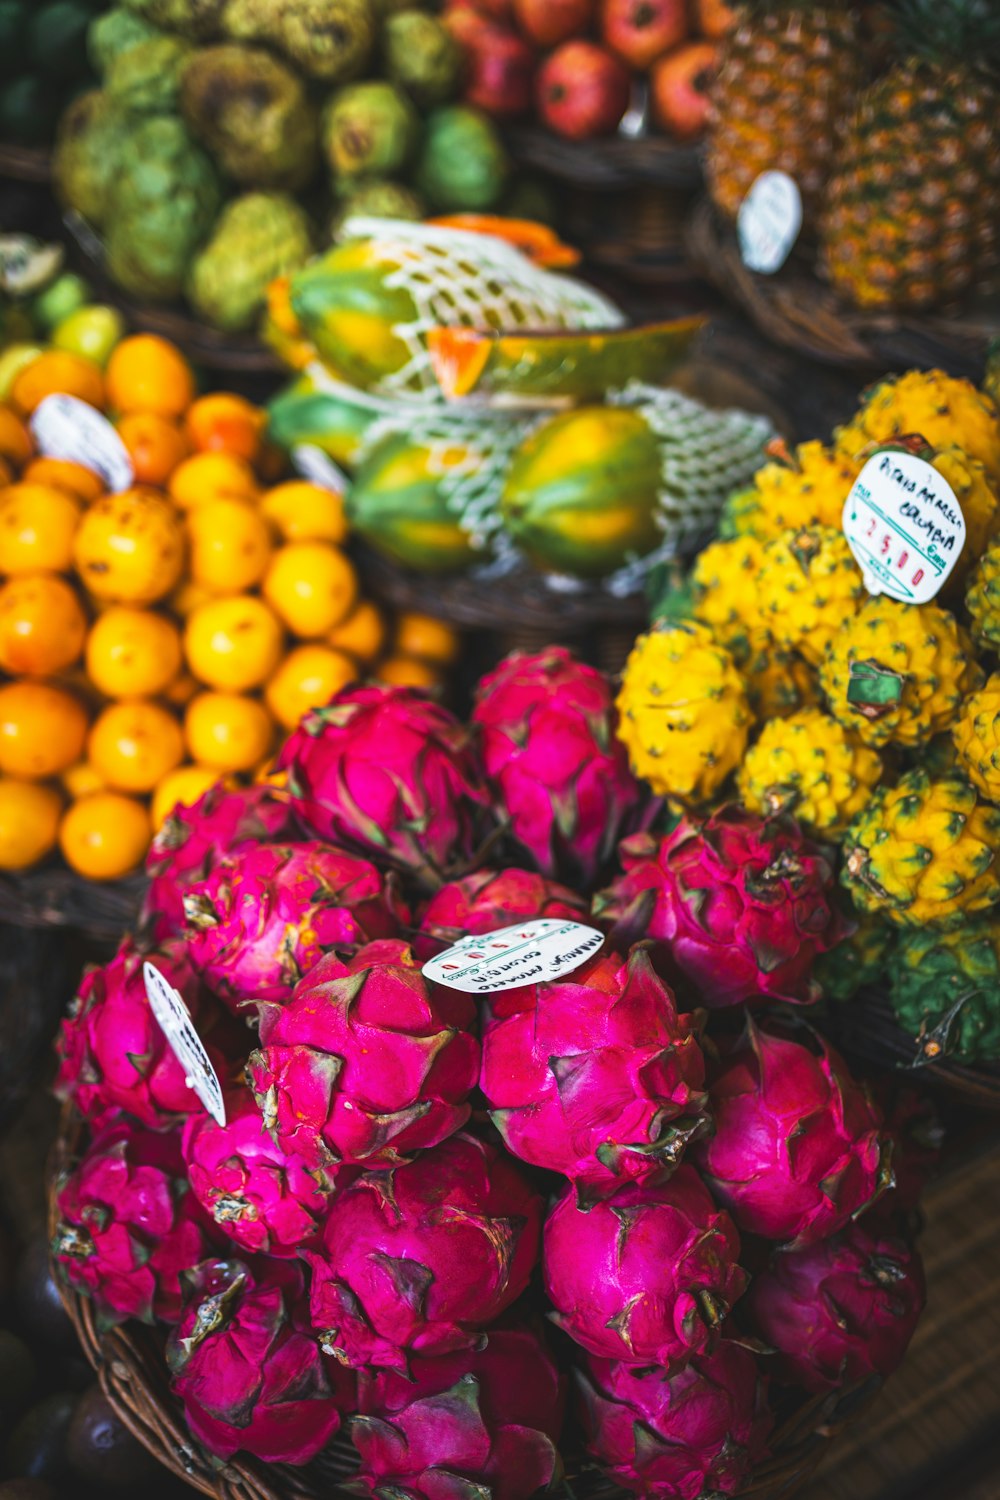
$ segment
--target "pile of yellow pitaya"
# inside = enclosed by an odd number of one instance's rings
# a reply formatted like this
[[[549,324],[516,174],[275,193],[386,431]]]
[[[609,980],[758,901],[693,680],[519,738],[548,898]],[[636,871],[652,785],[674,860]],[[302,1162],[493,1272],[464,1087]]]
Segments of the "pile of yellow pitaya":
[[[61,1276],[109,1322],[138,1318],[157,1329],[189,1430],[211,1455],[306,1465],[343,1433],[357,1449],[360,1491],[405,1500],[523,1500],[562,1476],[561,1448],[633,1492],[667,1500],[740,1493],[767,1452],[777,1422],[812,1392],[835,1392],[889,1374],[902,1356],[924,1301],[920,1261],[907,1236],[925,1160],[802,1015],[813,997],[812,962],[844,939],[827,859],[792,820],[723,811],[676,823],[627,768],[607,680],[560,649],[511,657],[481,682],[469,727],[410,688],[355,687],[307,717],[281,753],[279,782],[236,792],[218,788],[169,819],[149,855],[150,886],[140,924],[110,963],[86,976],[61,1033],[58,1090],[87,1122],[89,1143],[59,1189],[53,1252]],[[455,941],[539,917],[598,925],[603,946],[573,970],[476,999],[423,972]],[[148,960],[183,998],[223,1090],[225,1123],[205,1111],[151,1011],[142,976]]]

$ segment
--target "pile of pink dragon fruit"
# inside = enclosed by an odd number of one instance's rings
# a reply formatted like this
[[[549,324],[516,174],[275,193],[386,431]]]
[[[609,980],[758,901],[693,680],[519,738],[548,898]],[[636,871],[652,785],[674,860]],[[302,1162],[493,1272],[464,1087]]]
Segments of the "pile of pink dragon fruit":
[[[560,1481],[565,1454],[635,1493],[684,1500],[738,1494],[770,1452],[777,1424],[808,1396],[835,1394],[887,1376],[901,1359],[924,1304],[922,1269],[909,1232],[925,1160],[913,1144],[907,1105],[888,1118],[798,1008],[814,998],[813,962],[843,937],[828,860],[789,819],[760,820],[736,809],[669,818],[631,774],[615,731],[611,687],[599,673],[557,649],[510,657],[479,683],[469,726],[410,688],[354,687],[304,720],[279,756],[284,784],[212,790],[192,809],[177,809],[153,845],[144,914],[113,960],[86,975],[61,1033],[58,1090],[87,1124],[81,1157],[59,1183],[53,1255],[65,1283],[92,1299],[101,1321],[155,1324],[189,1432],[221,1462],[240,1452],[270,1463],[308,1464],[341,1433],[357,1450],[359,1492],[401,1500],[520,1500]],[[602,949],[571,974],[478,998],[427,979],[422,965],[459,940],[540,916],[593,924],[607,933]],[[204,1110],[152,1014],[142,977],[147,960],[180,992],[225,1091],[225,1126]]]

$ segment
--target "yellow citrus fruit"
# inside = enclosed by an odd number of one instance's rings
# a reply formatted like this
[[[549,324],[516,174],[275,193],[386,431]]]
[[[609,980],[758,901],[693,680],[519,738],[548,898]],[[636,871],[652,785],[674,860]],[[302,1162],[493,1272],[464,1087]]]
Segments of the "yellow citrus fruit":
[[[19,870],[35,864],[56,845],[63,803],[59,792],[51,786],[27,782],[4,776],[0,778],[0,870]]]
[[[189,581],[184,581],[169,597],[166,602],[171,612],[185,619],[195,609],[212,600],[217,596],[210,591]]]
[[[378,608],[372,601],[362,599],[348,616],[326,636],[326,643],[334,648],[348,653],[364,664],[369,664],[377,658],[383,649],[387,634],[386,621]]]
[[[135,700],[110,705],[101,712],[91,730],[88,742],[88,757],[110,788],[125,792],[148,793],[184,759],[184,742],[182,730],[173,714],[160,704],[146,700]]]
[[[87,734],[87,713],[78,698],[70,692],[47,683],[19,681],[0,687],[0,772],[33,780],[54,777],[81,758]]]
[[[87,506],[104,493],[105,486],[99,475],[82,465],[69,461],[43,457],[35,459],[26,466],[21,476],[24,483],[41,485],[64,492]]]
[[[89,761],[82,760],[67,768],[61,775],[60,780],[65,790],[73,800],[107,789],[106,780]]]
[[[187,707],[184,726],[189,753],[197,761],[222,771],[239,772],[250,771],[269,753],[274,735],[274,724],[265,707],[256,699],[239,694],[209,691],[201,693],[193,699]]]
[[[175,419],[184,415],[195,396],[195,381],[190,365],[174,345],[156,335],[140,334],[126,339],[117,345],[108,362],[106,373],[108,404],[119,413],[148,412]]]
[[[223,499],[209,502],[194,509],[188,517],[189,557],[190,576],[194,585],[215,594],[231,594],[251,588],[264,577],[271,555],[271,540],[268,525],[256,508],[244,501]]]
[[[20,470],[31,461],[34,453],[33,440],[25,423],[7,406],[0,406],[0,455],[16,470]]]
[[[454,662],[459,654],[460,641],[456,632],[444,622],[434,617],[415,612],[404,612],[398,616],[395,638],[395,653],[446,666]]]
[[[10,395],[11,403],[21,415],[31,415],[46,397],[56,393],[69,395],[102,411],[105,404],[105,383],[100,367],[93,361],[82,356],[62,351],[50,350],[43,353],[20,371],[14,380]]]
[[[113,792],[97,792],[74,802],[64,816],[59,831],[59,844],[66,862],[78,873],[91,880],[110,880],[120,878],[131,872],[142,860],[148,848],[152,831],[149,813],[143,803],[134,798]]]
[[[192,447],[197,451],[227,453],[254,463],[260,454],[263,431],[267,422],[267,413],[241,396],[227,392],[216,392],[196,400],[188,411],[185,424],[187,435]]]
[[[276,720],[286,731],[295,728],[303,716],[313,708],[325,706],[344,687],[356,680],[358,673],[357,663],[348,655],[324,645],[311,644],[298,647],[289,653],[267,685],[265,695],[267,705]]]
[[[208,686],[223,691],[243,692],[259,687],[273,675],[282,654],[283,634],[280,622],[272,610],[260,599],[247,595],[216,599],[196,609],[188,616],[184,637],[184,649],[188,665],[193,675]]]
[[[348,529],[342,497],[331,491],[305,481],[289,481],[266,492],[261,499],[260,508],[262,514],[275,528],[284,541],[319,541],[338,543],[345,541]]]
[[[152,697],[166,690],[180,672],[182,664],[181,638],[177,627],[171,620],[153,611],[115,605],[103,611],[91,629],[86,646],[86,663],[89,677],[100,692],[111,698]]]
[[[160,695],[164,701],[174,707],[181,708],[186,707],[193,697],[202,690],[202,686],[197,681],[189,672],[182,670],[174,680],[164,689]]]
[[[76,534],[73,559],[84,584],[97,599],[133,604],[152,604],[173,590],[183,568],[184,540],[180,521],[169,502],[153,490],[139,488],[102,497],[86,512]]]
[[[86,616],[76,592],[68,582],[54,574],[37,574],[11,578],[0,589],[0,669],[11,675],[48,676],[71,667],[82,652],[87,629]]]
[[[136,412],[122,416],[117,425],[118,434],[131,458],[136,484],[164,487],[174,472],[189,454],[189,446],[183,430],[170,419],[153,412]]]
[[[232,455],[217,453],[196,453],[182,462],[172,473],[168,486],[169,492],[178,507],[184,510],[191,510],[208,502],[221,499],[256,501],[259,495],[259,489],[253,469],[243,460]]]
[[[64,491],[43,485],[18,483],[0,492],[0,573],[13,574],[42,571],[60,572],[72,568],[74,539],[80,523],[81,511],[77,502]]]
[[[320,542],[296,542],[287,544],[276,551],[264,579],[262,593],[293,634],[307,640],[324,637],[347,617],[356,602],[358,587],[356,573],[348,558],[334,546]]]
[[[427,690],[437,687],[440,681],[439,673],[433,664],[402,655],[392,655],[379,664],[376,673],[378,680],[391,686],[410,687]]]
[[[214,767],[188,764],[173,770],[157,786],[152,799],[151,812],[154,832],[158,832],[176,805],[193,806],[220,778],[220,772]]]

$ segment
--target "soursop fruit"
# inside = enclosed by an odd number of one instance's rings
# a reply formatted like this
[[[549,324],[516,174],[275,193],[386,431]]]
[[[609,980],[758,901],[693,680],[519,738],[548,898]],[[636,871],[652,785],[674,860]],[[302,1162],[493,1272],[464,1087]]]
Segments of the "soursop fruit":
[[[109,272],[121,286],[136,297],[156,301],[171,300],[182,292],[190,262],[210,234],[222,200],[221,187],[212,161],[191,137],[182,120],[167,116],[146,118],[131,129],[120,151],[106,212],[106,253]]]
[[[323,151],[337,181],[356,179],[367,176],[391,174],[403,168],[414,152],[419,137],[420,121],[412,103],[399,89],[384,81],[368,81],[346,86],[335,95],[324,115],[321,131]]]
[[[222,14],[227,0],[122,0],[128,9],[156,26],[176,32],[192,41],[203,41],[210,40],[220,35]]]
[[[445,103],[458,92],[463,66],[463,52],[457,40],[437,17],[410,8],[389,16],[385,22],[382,34],[382,48],[386,77],[409,93],[421,107],[431,107]]]
[[[311,225],[305,211],[287,194],[251,193],[230,201],[217,221],[212,237],[193,263],[188,286],[188,296],[199,313],[214,326],[227,331],[241,331],[251,327],[264,306],[269,282],[298,268],[308,259],[312,249]]]
[[[284,63],[262,48],[229,43],[200,50],[188,60],[181,79],[181,113],[195,136],[208,149],[224,171],[240,184],[263,188],[280,186],[294,192],[307,183],[318,165],[318,121],[301,79]]]
[[[93,20],[88,30],[87,41],[88,56],[96,73],[103,78],[116,58],[133,47],[166,34],[140,16],[122,6],[115,6]]]
[[[462,104],[434,110],[427,118],[423,143],[414,179],[416,187],[427,199],[433,209],[441,211],[487,210],[493,208],[501,198],[510,169],[510,163],[495,127],[482,112]]]
[[[376,36],[376,19],[367,0],[226,0],[222,20],[224,34],[236,40],[265,42],[281,52],[308,76],[333,84],[352,80],[363,72],[373,52]]]
[[[57,194],[64,205],[76,211],[94,227],[99,229],[106,216],[108,199],[117,171],[117,156],[127,133],[120,114],[103,91],[93,90],[77,96],[66,109],[60,122],[53,159],[53,175]]]
[[[128,114],[169,114],[175,110],[180,92],[180,82],[184,67],[191,54],[191,44],[180,37],[161,34],[118,53],[108,66],[105,81],[105,90],[115,107]]]

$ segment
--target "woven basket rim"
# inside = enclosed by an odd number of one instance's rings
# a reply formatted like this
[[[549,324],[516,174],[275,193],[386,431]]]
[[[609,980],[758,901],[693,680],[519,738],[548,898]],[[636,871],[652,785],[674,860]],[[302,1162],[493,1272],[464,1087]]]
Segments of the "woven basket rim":
[[[601,189],[624,189],[648,183],[664,188],[698,189],[703,181],[702,158],[699,147],[680,144],[663,135],[653,133],[636,137],[617,135],[577,142],[562,138],[539,124],[508,125],[504,133],[508,147],[519,164],[532,167],[573,186]]]

